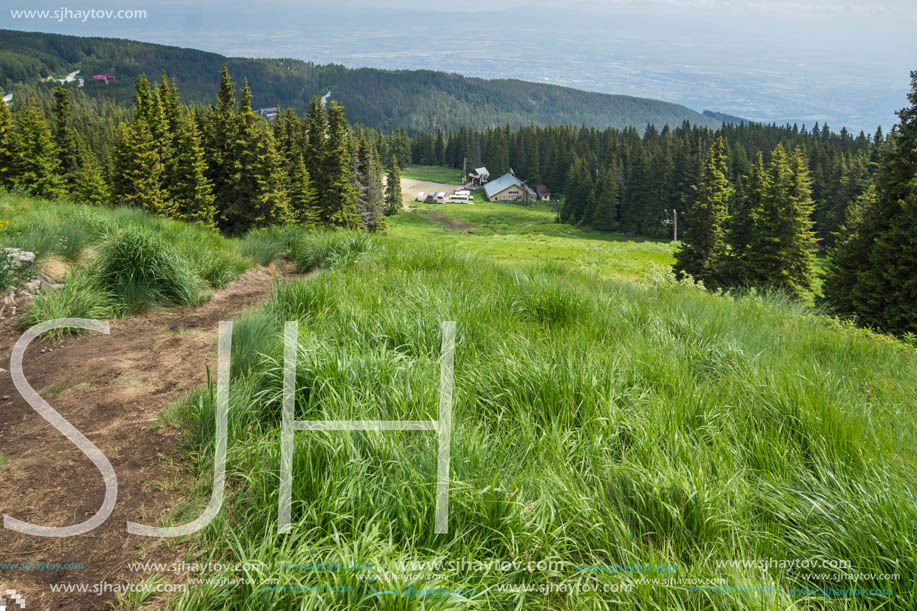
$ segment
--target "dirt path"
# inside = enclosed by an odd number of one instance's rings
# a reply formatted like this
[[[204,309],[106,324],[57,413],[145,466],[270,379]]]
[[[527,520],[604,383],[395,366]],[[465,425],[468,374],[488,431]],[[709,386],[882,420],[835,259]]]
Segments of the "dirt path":
[[[118,479],[118,501],[107,522],[87,534],[65,538],[48,538],[23,535],[0,527],[0,563],[82,563],[83,569],[23,570],[0,569],[0,597],[9,588],[24,595],[27,609],[103,609],[112,595],[52,593],[48,584],[67,583],[99,584],[141,581],[151,575],[127,571],[126,562],[172,562],[185,560],[184,550],[172,540],[136,536],[126,533],[126,520],[152,525],[185,501],[182,488],[188,479],[171,460],[180,433],[172,429],[151,426],[161,411],[193,388],[206,383],[206,365],[216,372],[216,341],[218,321],[228,320],[266,299],[275,276],[270,269],[251,270],[196,310],[169,310],[111,322],[111,336],[96,333],[53,343],[33,342],[25,355],[24,374],[34,389],[100,449],[112,463]],[[8,371],[10,351],[19,334],[7,320],[0,327],[0,486],[0,512],[37,525],[64,526],[82,522],[98,510],[105,494],[102,476],[86,456],[42,418],[17,394]]]
[[[475,225],[463,222],[453,218],[440,214],[435,211],[430,211],[429,218],[439,224],[446,229],[450,231],[456,231],[462,233],[467,234],[469,228],[475,227]]]

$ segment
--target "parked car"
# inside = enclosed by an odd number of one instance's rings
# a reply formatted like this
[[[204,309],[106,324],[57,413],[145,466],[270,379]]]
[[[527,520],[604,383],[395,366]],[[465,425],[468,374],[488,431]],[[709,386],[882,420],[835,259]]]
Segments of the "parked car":
[[[416,197],[415,200],[417,202],[423,202],[425,198],[426,194],[425,192],[419,192]]]
[[[446,201],[446,196],[445,192],[437,192],[435,198],[435,203],[445,203]]]

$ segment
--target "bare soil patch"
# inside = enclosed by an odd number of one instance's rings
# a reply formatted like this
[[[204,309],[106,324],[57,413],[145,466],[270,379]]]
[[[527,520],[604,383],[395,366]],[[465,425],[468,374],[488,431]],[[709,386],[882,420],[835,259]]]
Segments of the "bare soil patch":
[[[118,477],[118,498],[114,511],[105,523],[87,534],[64,538],[33,537],[0,528],[0,560],[4,563],[83,563],[83,570],[0,570],[0,590],[15,589],[24,595],[27,609],[104,609],[113,595],[50,592],[50,583],[119,583],[141,581],[151,575],[126,570],[127,562],[174,562],[186,558],[174,540],[129,535],[126,530],[127,520],[154,525],[183,502],[181,481],[188,478],[172,460],[180,432],[153,424],[162,411],[189,391],[206,383],[206,366],[216,373],[216,339],[219,320],[229,320],[266,299],[277,272],[272,268],[253,269],[195,310],[161,310],[133,318],[110,321],[111,335],[94,333],[51,343],[34,341],[25,354],[24,373],[31,386],[108,457]],[[50,526],[64,526],[82,522],[100,509],[104,495],[103,477],[87,457],[34,411],[16,392],[8,369],[11,350],[20,333],[11,319],[0,321],[0,449],[0,497],[0,512],[28,522]]]
[[[427,194],[431,192],[443,192],[451,195],[454,189],[459,188],[461,185],[423,181],[412,179],[402,178],[401,182],[402,186],[402,193],[405,210],[411,210],[410,202],[413,202],[419,192],[423,192]]]
[[[476,225],[462,222],[456,219],[442,215],[435,211],[430,211],[429,215],[430,219],[436,222],[445,228],[451,231],[456,231],[467,234],[469,229]]]

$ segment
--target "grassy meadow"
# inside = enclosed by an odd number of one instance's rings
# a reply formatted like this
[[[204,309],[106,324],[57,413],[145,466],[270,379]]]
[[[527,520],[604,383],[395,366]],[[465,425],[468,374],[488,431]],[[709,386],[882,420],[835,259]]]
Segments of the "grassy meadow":
[[[613,605],[631,609],[913,609],[917,603],[917,510],[914,459],[917,364],[913,347],[848,326],[781,298],[758,295],[741,298],[714,295],[658,271],[643,283],[600,277],[565,264],[541,261],[507,267],[454,245],[423,246],[396,236],[354,242],[353,235],[335,234],[316,253],[344,252],[315,277],[278,284],[267,306],[239,319],[234,330],[226,504],[198,541],[209,561],[264,562],[263,568],[217,578],[250,577],[255,585],[196,587],[171,601],[177,609],[275,608],[280,609],[598,609]],[[422,420],[437,419],[441,320],[457,321],[449,534],[433,534],[437,441],[430,432],[295,432],[292,534],[277,535],[283,321],[299,320],[296,418],[314,420]],[[168,413],[188,431],[183,454],[199,475],[197,502],[175,521],[194,517],[208,498],[212,469],[214,410],[211,390],[203,389]],[[462,560],[555,563],[547,570],[494,572],[445,568]],[[790,571],[756,566],[763,559],[850,562],[847,568]],[[828,598],[798,591],[825,588],[889,589],[886,596]],[[632,573],[581,569],[614,564],[645,567]],[[439,570],[411,570],[410,562],[443,562]],[[717,561],[749,561],[748,568],[717,568]],[[453,595],[404,595],[412,587],[421,592],[449,590]],[[680,585],[638,582],[664,578],[689,580]],[[361,568],[314,570],[309,562]],[[543,584],[580,590],[542,593]],[[582,591],[629,585],[628,592]],[[691,589],[717,579],[711,592]]]
[[[318,273],[277,283],[267,303],[234,321],[226,498],[214,522],[186,541],[187,561],[264,564],[247,572],[215,572],[213,584],[197,585],[161,603],[172,609],[606,609],[917,609],[917,470],[913,451],[917,437],[917,354],[913,345],[857,328],[775,295],[717,295],[668,274],[672,245],[556,224],[548,205],[526,209],[513,204],[427,206],[391,217],[386,235],[266,228],[236,240],[130,209],[100,209],[7,196],[0,205],[0,244],[35,250],[42,260],[72,263],[64,290],[41,292],[27,313],[27,322],[66,316],[100,318],[128,315],[149,306],[191,307],[252,265],[292,259],[297,270]],[[277,534],[284,321],[299,320],[296,418],[303,420],[436,420],[439,408],[441,321],[456,321],[449,532],[433,534],[438,443],[431,432],[295,432],[292,533]],[[178,458],[186,465],[191,488],[165,524],[186,523],[201,514],[212,486],[215,406],[213,386],[200,389],[166,411],[162,420],[184,430]],[[824,562],[830,567],[789,570],[760,563],[798,560]],[[883,592],[825,596],[825,589]],[[493,561],[522,563],[506,570],[486,566]]]
[[[389,234],[414,244],[434,242],[445,247],[454,247],[464,252],[481,254],[495,261],[513,264],[537,261],[563,263],[603,277],[642,279],[653,266],[670,266],[674,261],[674,246],[668,242],[599,231],[554,222],[555,216],[551,202],[538,202],[531,209],[514,203],[487,202],[479,199],[474,205],[452,204],[443,205],[412,203],[413,210],[388,217]]]
[[[422,166],[409,166],[402,169],[402,177],[404,178],[424,181],[435,182],[460,185],[462,180],[462,174],[461,170],[445,166],[426,165]]]

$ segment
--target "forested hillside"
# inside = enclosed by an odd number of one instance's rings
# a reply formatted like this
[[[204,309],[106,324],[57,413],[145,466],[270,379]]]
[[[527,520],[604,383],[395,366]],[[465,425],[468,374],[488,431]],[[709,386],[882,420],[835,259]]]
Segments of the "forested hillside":
[[[0,87],[10,92],[18,83],[34,83],[49,74],[60,77],[77,68],[86,79],[84,90],[91,96],[128,104],[134,99],[133,83],[140,73],[155,79],[163,70],[174,76],[188,103],[211,103],[212,93],[219,85],[220,66],[226,63],[233,79],[238,82],[247,77],[252,91],[254,108],[280,106],[304,112],[312,96],[332,91],[332,98],[346,107],[351,121],[381,130],[402,127],[411,130],[465,126],[479,128],[501,125],[566,124],[616,128],[677,125],[687,120],[696,125],[717,127],[721,122],[679,105],[650,99],[587,92],[564,87],[513,80],[488,80],[432,71],[390,71],[375,69],[349,69],[339,65],[319,65],[299,60],[232,58],[202,51],[117,39],[95,38],[0,30]],[[114,74],[118,80],[107,84],[90,79],[96,73]]]
[[[568,126],[527,126],[514,130],[504,127],[482,130],[461,129],[449,132],[420,132],[411,137],[399,130],[376,142],[384,160],[394,156],[402,164],[435,164],[461,168],[466,159],[470,167],[485,165],[495,177],[512,169],[532,186],[543,182],[552,193],[567,195],[560,218],[566,222],[654,237],[671,237],[673,228],[660,222],[674,210],[688,215],[697,196],[692,187],[700,182],[705,156],[718,137],[725,139],[728,177],[734,185],[737,200],[745,193],[759,153],[767,163],[778,145],[788,152],[799,148],[811,175],[815,228],[823,244],[831,246],[848,206],[868,188],[887,135],[880,129],[873,134],[853,134],[844,129],[834,133],[825,125],[808,127],[751,124],[722,126],[716,130],[686,124],[658,130],[651,126],[641,134],[636,128],[601,130]]]

